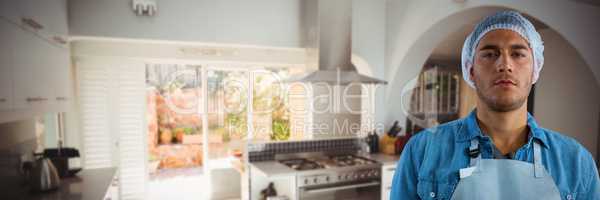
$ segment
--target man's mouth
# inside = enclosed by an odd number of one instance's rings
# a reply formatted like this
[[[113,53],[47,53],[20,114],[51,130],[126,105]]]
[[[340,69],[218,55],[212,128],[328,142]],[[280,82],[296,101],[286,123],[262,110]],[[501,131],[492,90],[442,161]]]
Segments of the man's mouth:
[[[516,84],[515,82],[509,79],[499,79],[494,82],[494,85],[499,86],[507,87],[511,86],[515,86]]]

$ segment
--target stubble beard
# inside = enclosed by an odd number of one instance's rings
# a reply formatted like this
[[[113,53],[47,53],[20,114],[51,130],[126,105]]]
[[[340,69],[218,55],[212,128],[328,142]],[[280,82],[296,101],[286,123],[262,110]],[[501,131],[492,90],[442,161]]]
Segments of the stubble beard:
[[[508,99],[502,99],[505,97],[500,97],[494,94],[484,94],[484,91],[481,90],[479,86],[480,84],[479,80],[475,80],[475,89],[480,101],[482,101],[491,111],[498,112],[508,112],[516,110],[522,107],[527,100],[528,95],[525,95],[514,98]],[[525,94],[529,94],[531,88],[531,84],[528,84],[527,93]]]

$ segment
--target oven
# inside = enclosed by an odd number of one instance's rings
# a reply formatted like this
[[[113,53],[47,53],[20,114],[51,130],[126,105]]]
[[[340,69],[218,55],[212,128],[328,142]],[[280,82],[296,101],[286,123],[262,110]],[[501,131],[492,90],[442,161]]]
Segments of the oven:
[[[297,171],[295,191],[299,200],[380,200],[381,190],[381,164],[373,160],[355,155],[349,154],[332,155],[324,156],[317,154],[311,154],[303,158],[295,156],[295,158],[285,159],[279,159],[279,162]]]
[[[376,180],[370,180],[372,181],[354,182],[344,183],[340,184],[336,184],[313,186],[299,187],[299,199],[302,200],[380,200],[380,182]]]

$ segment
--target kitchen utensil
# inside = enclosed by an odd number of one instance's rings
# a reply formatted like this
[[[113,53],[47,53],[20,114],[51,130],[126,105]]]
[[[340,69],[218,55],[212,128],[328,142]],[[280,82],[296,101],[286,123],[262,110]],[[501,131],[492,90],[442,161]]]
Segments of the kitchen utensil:
[[[60,183],[60,179],[57,170],[50,160],[49,158],[45,157],[43,153],[34,153],[34,156],[37,157],[35,161],[29,177],[29,184],[32,190],[38,192],[43,192],[53,190],[58,188]]]
[[[379,151],[379,137],[375,130],[374,130],[368,135],[367,140],[367,142],[369,146],[370,152],[371,153],[378,153]]]
[[[388,135],[391,137],[395,138],[400,131],[401,131],[401,129],[398,125],[399,123],[400,122],[396,120],[393,125],[388,132]]]
[[[76,173],[82,169],[80,168],[73,168],[69,166],[69,159],[79,158],[80,155],[78,150],[74,148],[49,148],[44,150],[44,156],[50,159],[57,170],[60,178],[73,176]]]
[[[406,135],[398,135],[396,139],[395,146],[395,153],[396,155],[400,155],[404,148],[404,147],[409,140],[412,136],[412,134],[408,133],[404,134]]]

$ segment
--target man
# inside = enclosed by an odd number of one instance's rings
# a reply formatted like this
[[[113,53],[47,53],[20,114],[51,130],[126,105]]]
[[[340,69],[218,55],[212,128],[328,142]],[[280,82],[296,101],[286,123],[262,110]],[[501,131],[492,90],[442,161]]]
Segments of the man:
[[[516,11],[504,11],[488,17],[478,24],[465,41],[462,52],[462,70],[464,80],[476,90],[478,98],[476,109],[467,117],[426,130],[414,136],[407,144],[398,163],[392,186],[391,200],[438,199],[451,199],[488,200],[503,199],[507,200],[552,199],[600,199],[600,186],[597,168],[591,155],[583,146],[573,139],[556,132],[539,127],[534,118],[526,111],[527,99],[532,85],[537,81],[544,61],[542,40],[531,23]]]

